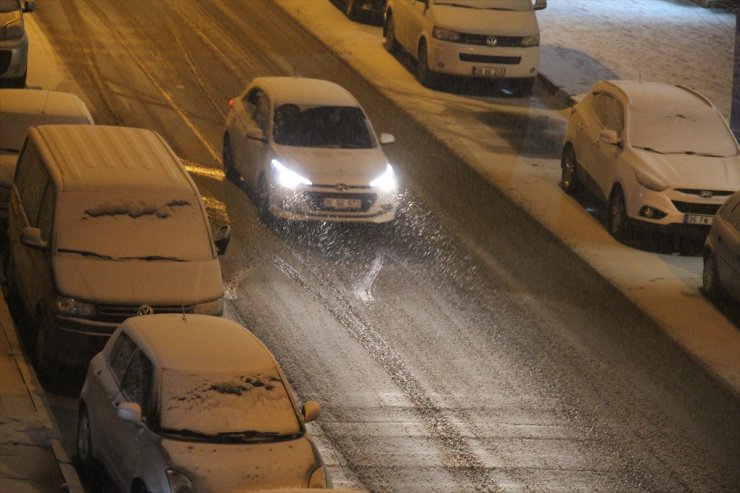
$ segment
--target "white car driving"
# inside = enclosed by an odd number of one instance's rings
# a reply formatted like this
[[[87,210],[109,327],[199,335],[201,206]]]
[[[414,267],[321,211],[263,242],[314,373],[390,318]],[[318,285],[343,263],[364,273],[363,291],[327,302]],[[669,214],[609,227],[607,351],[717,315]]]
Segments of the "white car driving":
[[[607,223],[610,234],[618,240],[628,240],[637,225],[651,225],[661,230],[706,236],[715,214],[724,201],[740,187],[740,148],[723,116],[706,97],[686,87],[652,82],[612,80],[597,82],[589,93],[572,108],[561,160],[561,187],[572,196],[587,190],[607,205]]]
[[[397,180],[394,170],[381,149],[381,145],[395,142],[392,135],[383,133],[377,138],[367,115],[355,98],[344,88],[330,81],[293,77],[261,77],[253,80],[241,94],[230,102],[231,108],[226,120],[223,142],[223,156],[224,170],[228,178],[238,183],[243,180],[253,193],[262,219],[273,217],[289,220],[388,223],[395,218],[397,203]]]
[[[269,350],[249,331],[237,323],[220,317],[201,315],[159,314],[129,318],[118,328],[104,348],[90,363],[80,397],[76,453],[84,473],[89,473],[102,464],[120,491],[140,493],[232,492],[282,488],[330,488],[323,462],[304,425],[318,417],[319,403],[307,400],[300,409],[285,376]]]

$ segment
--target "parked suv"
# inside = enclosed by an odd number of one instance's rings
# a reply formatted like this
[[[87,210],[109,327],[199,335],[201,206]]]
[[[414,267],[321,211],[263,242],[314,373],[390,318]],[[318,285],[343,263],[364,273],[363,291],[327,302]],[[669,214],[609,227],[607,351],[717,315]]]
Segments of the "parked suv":
[[[218,256],[227,247],[229,226],[222,226],[215,243],[202,198],[188,173],[165,141],[153,131],[132,128],[82,125],[51,125],[31,128],[16,169],[9,206],[7,285],[9,305],[22,307],[30,322],[20,326],[42,375],[58,364],[83,367],[100,350],[116,327],[130,315],[175,312],[222,315],[223,286]]]
[[[28,39],[24,27],[23,13],[35,10],[35,0],[0,0],[0,83],[14,87],[25,87],[27,74]]]
[[[703,289],[705,293],[712,301],[719,302],[726,295],[740,303],[740,191],[733,194],[722,206],[717,213],[705,242],[703,258]]]

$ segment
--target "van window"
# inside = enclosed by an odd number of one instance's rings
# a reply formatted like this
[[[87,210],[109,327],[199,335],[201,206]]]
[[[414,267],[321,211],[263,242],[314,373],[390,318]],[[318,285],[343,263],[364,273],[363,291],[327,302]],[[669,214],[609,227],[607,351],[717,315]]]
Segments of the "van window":
[[[20,195],[21,203],[30,225],[35,226],[37,217],[39,211],[41,199],[48,184],[49,180],[48,174],[40,159],[36,147],[30,144],[25,147],[19,161],[14,182]]]

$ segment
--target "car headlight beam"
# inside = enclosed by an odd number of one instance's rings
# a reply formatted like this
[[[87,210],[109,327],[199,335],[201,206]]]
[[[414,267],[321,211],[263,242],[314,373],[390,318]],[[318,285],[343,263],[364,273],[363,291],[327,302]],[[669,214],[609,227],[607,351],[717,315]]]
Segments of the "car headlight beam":
[[[384,191],[391,191],[395,189],[397,185],[396,177],[393,169],[391,165],[387,163],[386,171],[378,177],[370,181],[369,185],[374,188],[378,188]]]
[[[271,164],[274,171],[277,184],[290,189],[295,189],[300,185],[312,185],[311,181],[292,170],[288,168],[276,159],[272,159]]]

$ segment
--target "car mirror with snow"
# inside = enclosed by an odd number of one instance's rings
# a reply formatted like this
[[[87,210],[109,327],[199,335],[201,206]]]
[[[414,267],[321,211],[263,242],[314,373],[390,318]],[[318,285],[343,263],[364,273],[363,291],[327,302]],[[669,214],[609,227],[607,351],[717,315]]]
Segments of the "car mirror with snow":
[[[381,133],[379,137],[379,140],[381,144],[390,144],[395,142],[395,138],[394,135],[387,133]]]
[[[131,402],[123,402],[117,407],[116,412],[117,417],[123,420],[138,423],[142,422],[142,417],[141,408],[139,404]]]
[[[320,411],[320,404],[315,401],[306,401],[303,406],[302,411],[303,419],[305,423],[308,423],[315,420],[319,417]]]
[[[218,255],[222,255],[226,252],[230,239],[231,230],[230,225],[226,224],[220,226],[215,236],[214,242],[217,249]]]
[[[614,130],[603,130],[600,132],[599,139],[600,141],[611,145],[619,145],[621,142],[616,131]]]
[[[46,248],[48,244],[48,241],[43,240],[41,231],[39,228],[31,227],[24,227],[21,232],[21,243],[26,246],[32,248],[41,250]]]
[[[252,128],[247,131],[247,137],[250,139],[257,140],[265,142],[266,138],[264,133],[262,129],[258,128]]]

